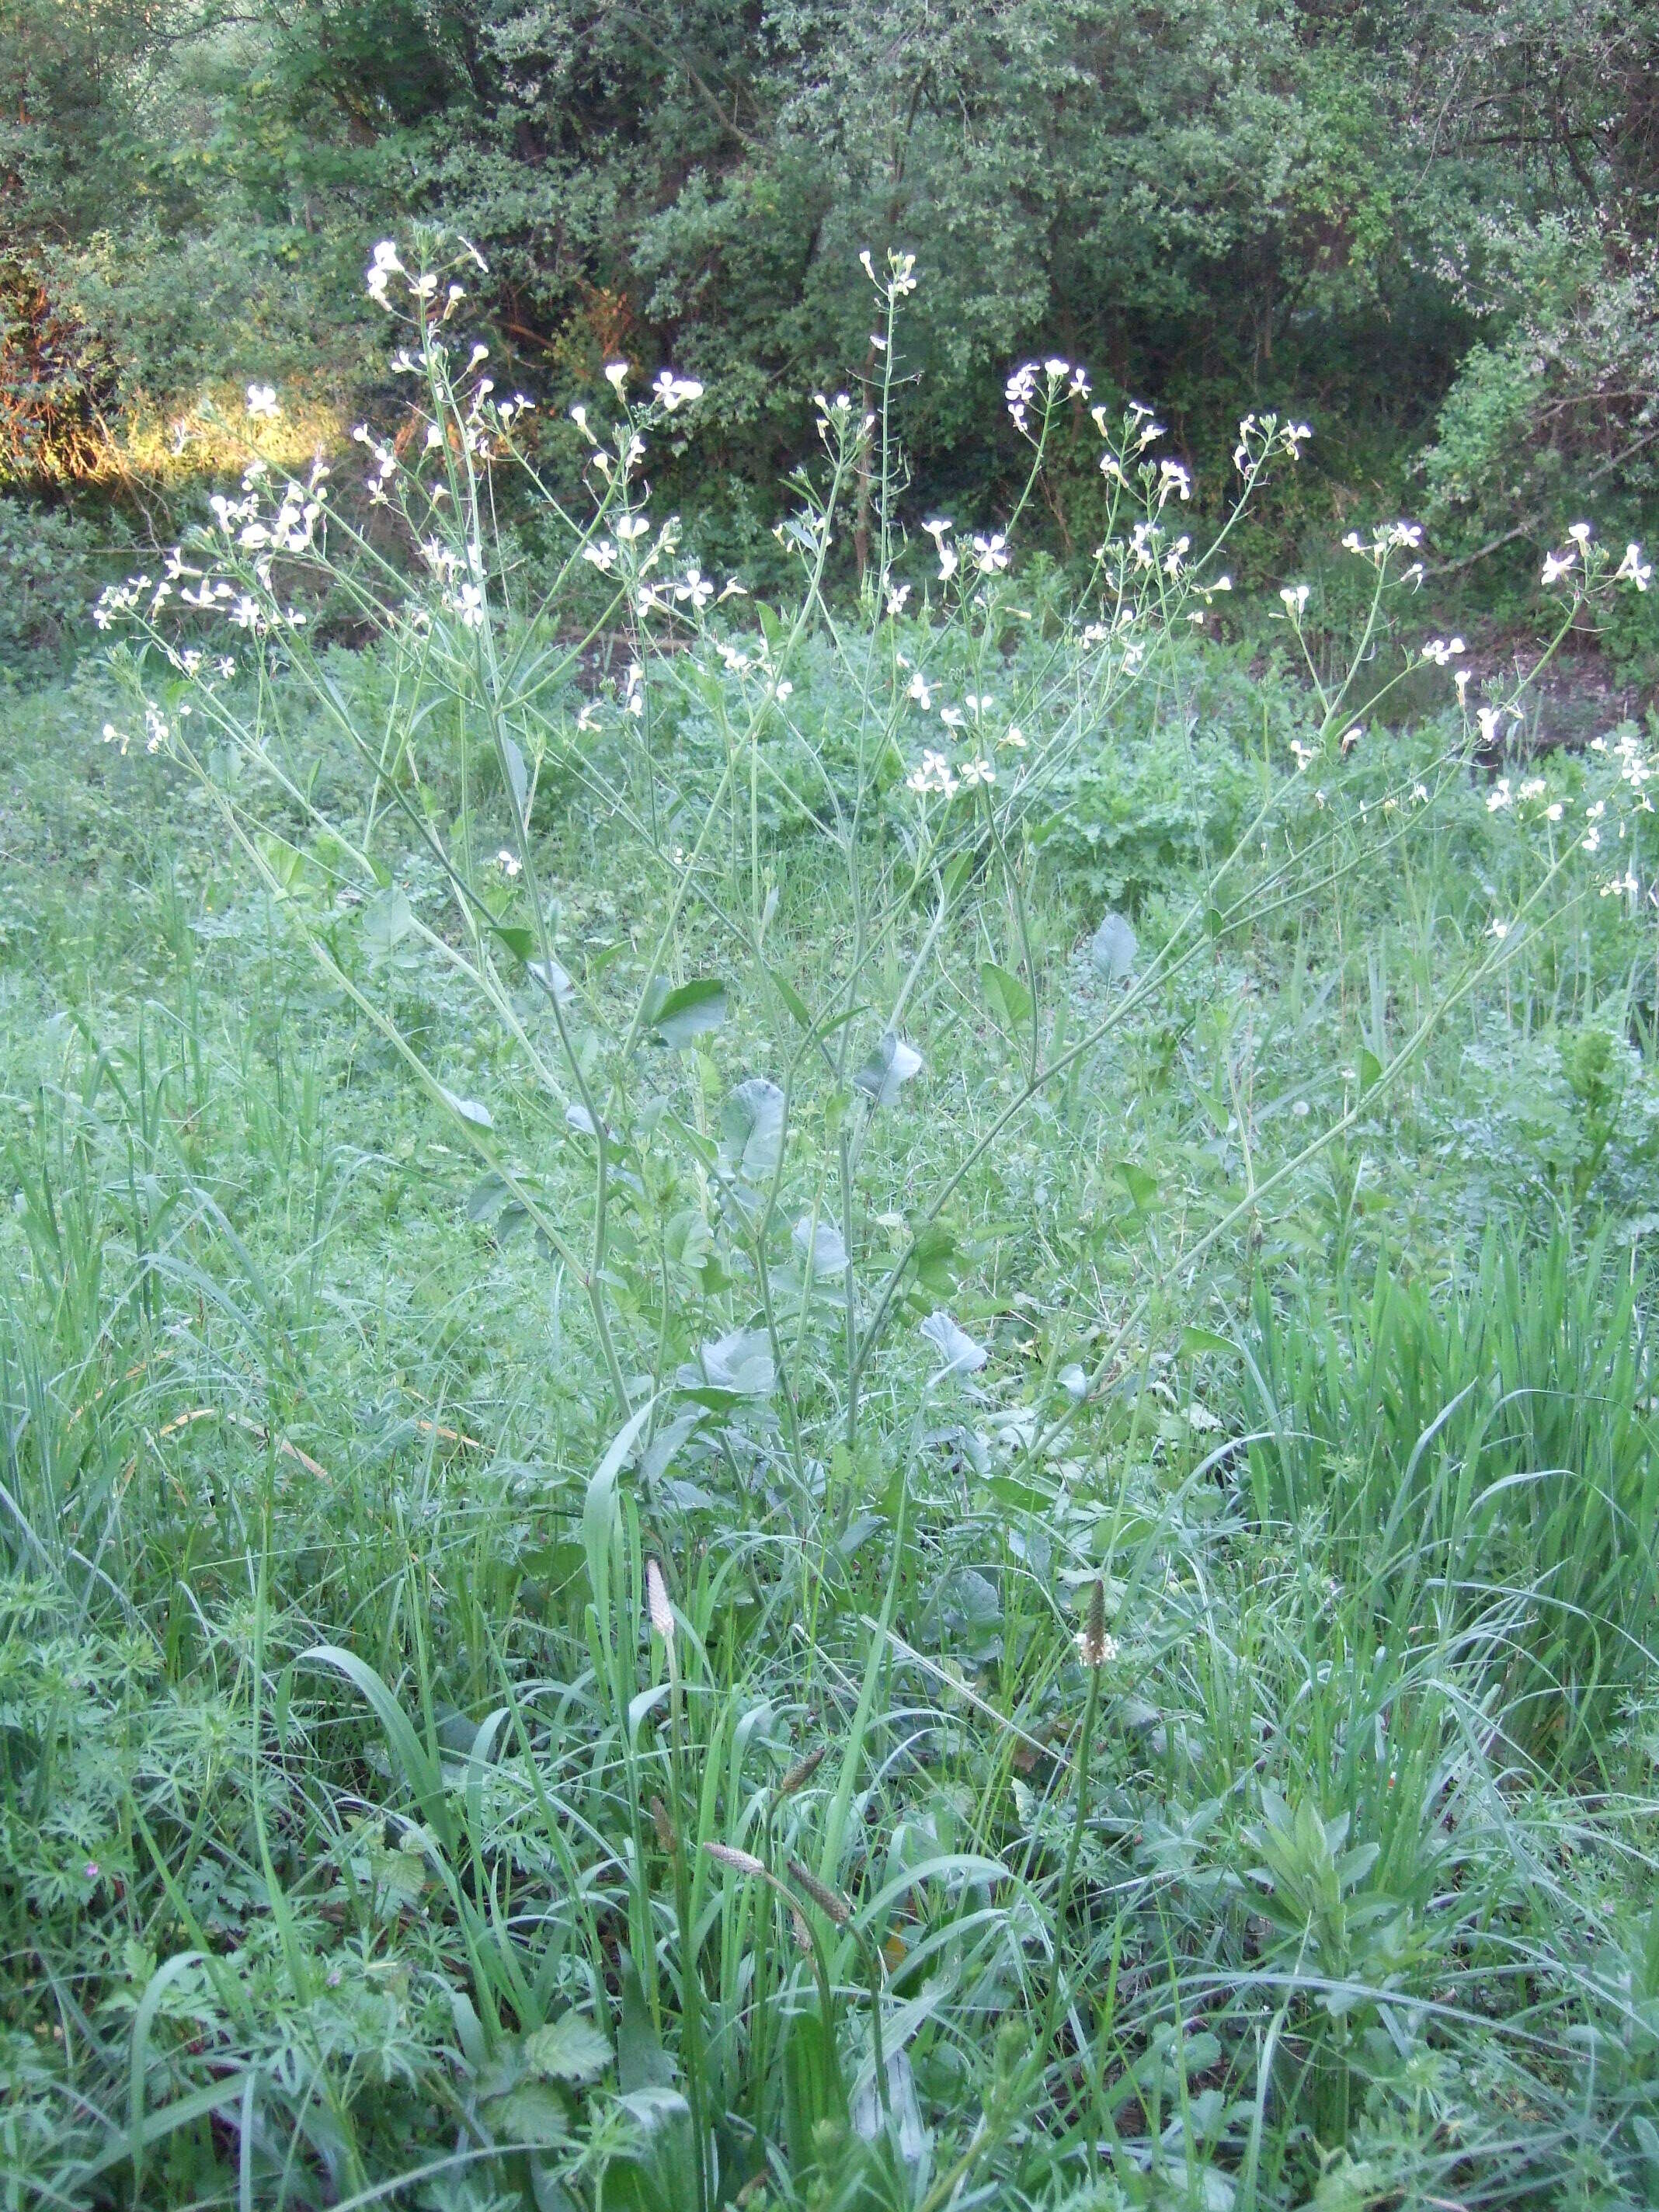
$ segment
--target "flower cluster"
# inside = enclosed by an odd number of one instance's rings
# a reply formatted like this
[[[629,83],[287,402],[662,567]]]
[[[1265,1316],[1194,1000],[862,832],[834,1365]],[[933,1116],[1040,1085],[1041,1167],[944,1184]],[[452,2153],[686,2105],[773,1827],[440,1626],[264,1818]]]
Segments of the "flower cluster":
[[[1554,588],[1577,575],[1578,590],[1589,591],[1609,572],[1610,558],[1595,544],[1590,525],[1579,521],[1570,527],[1565,549],[1547,554],[1540,576],[1546,588]],[[1643,560],[1641,545],[1634,541],[1627,543],[1622,559],[1610,570],[1613,583],[1631,583],[1638,592],[1646,592],[1652,578],[1652,564]]]
[[[1086,398],[1091,388],[1086,369],[1055,356],[1041,363],[1027,362],[1016,370],[1007,380],[1004,392],[1008,411],[1017,428],[1026,437],[1030,437],[1030,409],[1039,404],[1044,415],[1060,400]]]
[[[404,264],[394,240],[382,240],[374,246],[369,267],[365,273],[365,287],[371,299],[386,313],[397,313],[389,293],[392,277],[402,276],[409,299],[422,319],[438,295],[442,281],[441,273],[429,270],[411,272]],[[463,286],[452,281],[444,290],[444,303],[440,319],[447,319],[465,296]],[[487,264],[477,250],[463,241],[466,256],[480,271],[487,271]]]

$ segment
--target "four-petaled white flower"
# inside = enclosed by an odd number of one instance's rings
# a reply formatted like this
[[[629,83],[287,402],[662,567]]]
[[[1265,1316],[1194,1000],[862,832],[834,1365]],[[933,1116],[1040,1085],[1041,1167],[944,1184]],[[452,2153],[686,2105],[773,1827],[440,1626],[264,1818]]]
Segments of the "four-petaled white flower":
[[[653,386],[653,396],[666,413],[672,414],[683,404],[696,400],[702,396],[704,386],[697,380],[682,377],[665,368],[659,374]]]
[[[255,420],[276,419],[280,412],[276,390],[271,385],[257,383],[249,383],[246,388],[246,412]]]

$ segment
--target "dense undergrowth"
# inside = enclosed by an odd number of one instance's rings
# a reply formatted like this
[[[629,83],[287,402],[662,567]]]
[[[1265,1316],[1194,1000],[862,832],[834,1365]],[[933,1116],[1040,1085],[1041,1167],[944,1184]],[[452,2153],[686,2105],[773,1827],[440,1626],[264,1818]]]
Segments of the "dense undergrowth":
[[[1645,896],[1643,732],[1609,731],[1601,751],[1480,765],[1455,711],[1397,720],[1180,634],[1215,571],[1118,568],[1139,628],[1092,639],[1022,597],[999,538],[939,533],[939,575],[846,607],[814,595],[833,490],[808,489],[799,608],[720,606],[629,507],[627,423],[580,546],[619,598],[580,649],[512,604],[466,465],[504,434],[431,343],[434,441],[452,489],[416,620],[365,558],[342,573],[384,618],[369,649],[311,654],[251,545],[249,624],[223,658],[167,663],[162,626],[68,685],[1,700],[0,1028],[9,1210],[0,1222],[3,2063],[0,2191],[6,2204],[688,2207],[1642,2205],[1659,2191],[1651,1175],[1659,1134],[1655,926]],[[827,405],[828,470],[856,487],[872,448]],[[239,568],[228,525],[187,589]],[[410,517],[431,479],[384,472]]]

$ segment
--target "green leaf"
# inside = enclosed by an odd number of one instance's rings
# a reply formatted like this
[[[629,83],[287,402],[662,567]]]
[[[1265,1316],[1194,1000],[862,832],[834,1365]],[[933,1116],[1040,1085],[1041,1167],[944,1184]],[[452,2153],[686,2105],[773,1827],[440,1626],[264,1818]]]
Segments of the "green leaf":
[[[1238,1348],[1226,1338],[1198,1326],[1189,1325],[1183,1328],[1179,1346],[1183,1354],[1193,1357],[1212,1354],[1232,1358]]]
[[[529,2080],[488,2104],[485,2115],[493,2135],[499,2142],[552,2147],[568,2141],[572,2111],[560,2090],[547,2080]]]
[[[982,991],[994,1018],[1006,1029],[1017,1028],[1030,1018],[1033,1003],[1030,991],[1021,979],[1006,969],[989,962],[981,964],[979,972]]]
[[[770,1338],[764,1329],[736,1329],[701,1347],[696,1362],[682,1366],[676,1378],[680,1387],[694,1392],[704,1386],[739,1397],[763,1397],[770,1393],[776,1376]]]
[[[1096,969],[1109,981],[1122,981],[1132,974],[1138,958],[1138,943],[1134,931],[1126,918],[1114,912],[1107,912],[1097,930],[1091,943],[1091,957]]]
[[[629,1955],[624,1952],[621,1960],[621,2013],[617,2038],[618,2087],[624,2096],[643,2089],[666,2087],[675,2076],[672,2062],[660,2045],[641,1979]]]
[[[1152,1176],[1135,1163],[1122,1160],[1115,1166],[1114,1174],[1131,1199],[1138,1212],[1145,1213],[1153,1209],[1158,1199],[1158,1186]]]
[[[299,1655],[296,1665],[315,1664],[332,1668],[350,1682],[368,1702],[381,1726],[394,1769],[401,1771],[426,1825],[447,1851],[453,1827],[440,1768],[416,1735],[410,1718],[376,1670],[356,1655],[336,1645],[313,1646]]]
[[[869,1095],[878,1107],[895,1103],[904,1084],[922,1069],[922,1055],[905,1040],[890,1030],[885,1033],[872,1058],[854,1074],[854,1083]]]
[[[683,1049],[696,1036],[723,1025],[728,1016],[728,985],[720,978],[698,978],[659,996],[647,1018],[661,1041],[673,1049]]]
[[[810,1030],[812,1024],[811,1012],[805,1002],[789,983],[775,970],[769,968],[768,974],[787,1009],[802,1029]]]
[[[474,1187],[467,1200],[467,1215],[470,1221],[477,1224],[488,1223],[495,1218],[509,1201],[510,1193],[508,1185],[498,1171],[489,1170]]]
[[[414,927],[414,915],[409,902],[401,889],[392,889],[374,898],[363,910],[362,927],[365,951],[371,968],[379,968]]]
[[[511,738],[502,737],[501,743],[509,784],[520,820],[525,817],[529,787],[527,773],[521,749]]]
[[[495,933],[507,949],[516,957],[526,963],[533,957],[536,942],[534,933],[529,927],[520,925],[504,925],[497,923],[493,925]]]
[[[946,1293],[954,1287],[957,1277],[957,1240],[952,1229],[944,1221],[937,1220],[925,1225],[917,1235],[912,1259],[919,1285],[936,1293]]]
[[[1382,1074],[1382,1066],[1376,1054],[1368,1048],[1362,1047],[1358,1057],[1358,1080],[1359,1096],[1363,1098],[1380,1080]]]
[[[750,1078],[736,1086],[726,1101],[721,1112],[720,1153],[721,1163],[729,1174],[754,1187],[771,1180],[782,1158],[787,1100],[782,1089],[765,1078]]]
[[[609,2039],[594,2023],[573,2010],[528,2036],[524,2049],[529,2069],[540,2078],[580,2084],[597,2079],[611,2064],[612,2054]]]
[[[440,1085],[445,1101],[459,1118],[474,1127],[485,1130],[493,1129],[493,1119],[488,1109],[478,1102],[463,1097]]]

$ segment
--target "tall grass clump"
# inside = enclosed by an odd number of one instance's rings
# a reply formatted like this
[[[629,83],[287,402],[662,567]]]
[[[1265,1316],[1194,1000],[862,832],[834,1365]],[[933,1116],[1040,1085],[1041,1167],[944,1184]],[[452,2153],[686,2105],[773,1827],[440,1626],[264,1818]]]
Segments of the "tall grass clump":
[[[1466,707],[1461,641],[1401,646],[1400,595],[1418,582],[1414,530],[1388,523],[1349,548],[1366,580],[1352,650],[1335,668],[1307,639],[1307,590],[1273,603],[1305,708],[1291,742],[1242,744],[1225,833],[1133,915],[1077,911],[1044,878],[1077,780],[1134,728],[1158,726],[1230,586],[1230,536],[1270,470],[1295,465],[1306,428],[1267,416],[1241,425],[1236,496],[1201,544],[1185,524],[1194,487],[1135,405],[1093,406],[1101,441],[1101,540],[1073,595],[1027,590],[1017,563],[1061,413],[1089,405],[1088,380],[1060,361],[1018,370],[1006,398],[1026,471],[1000,524],[905,526],[906,256],[868,260],[879,367],[869,392],[820,398],[820,453],[794,482],[793,594],[773,604],[704,574],[648,499],[653,455],[696,426],[696,380],[612,366],[613,416],[574,410],[581,464],[551,482],[517,400],[458,336],[466,259],[375,249],[372,296],[399,320],[394,432],[368,428],[361,519],[337,514],[321,464],[305,478],[255,454],[213,521],[107,596],[136,746],[186,772],[222,859],[298,949],[331,1019],[471,1161],[470,1231],[517,1255],[522,1304],[443,1325],[495,1334],[529,1385],[513,1455],[434,1401],[398,1431],[413,1475],[329,1471],[369,1417],[315,1353],[343,1336],[317,1268],[355,1168],[322,1142],[323,1113],[279,1006],[272,1035],[240,1034],[251,1143],[291,1212],[291,1266],[272,1275],[240,1238],[179,1131],[206,1109],[200,1042],[124,1068],[134,1127],[121,1325],[149,1332],[143,1358],[107,1373],[114,1304],[96,1268],[101,1074],[76,1111],[83,1141],[21,1162],[40,1280],[58,1287],[8,1323],[13,1738],[19,1778],[33,1777],[20,1852],[51,1860],[54,1761],[94,1760],[130,1851],[120,1998],[62,2014],[93,2080],[53,2186],[86,2200],[696,2208],[776,2202],[931,2212],[971,2203],[1383,2202],[1407,2188],[1491,2198],[1633,2172],[1650,2051],[1610,1960],[1637,1940],[1610,1905],[1598,1978],[1558,1968],[1543,1936],[1565,1886],[1540,1834],[1520,1826],[1491,1717],[1494,1695],[1576,1757],[1603,1699],[1641,1681],[1641,1593],[1618,1583],[1622,1532],[1650,1528],[1644,1366],[1632,1310],[1493,1262],[1492,1320],[1380,1304],[1341,1349],[1283,1344],[1270,1306],[1253,1355],[1262,1406],[1248,1447],[1197,1448],[1154,1339],[1231,1360],[1230,1343],[1196,1325],[1275,1205],[1376,1116],[1458,1010],[1545,934],[1560,907],[1605,895],[1632,903],[1647,760],[1633,739],[1598,764],[1571,819],[1543,779],[1490,787],[1512,840],[1491,909],[1407,1023],[1379,1022],[1328,1113],[1259,1160],[1237,1096],[1238,1180],[1180,1235],[1147,1232],[1086,1314],[1029,1288],[1072,1226],[999,1182],[1016,1146],[1067,1148],[1089,1115],[1125,1212],[1151,1222],[1158,1176],[1135,1152],[1131,1056],[1172,1064],[1159,1024],[1251,937],[1300,939],[1353,884],[1382,881],[1468,801],[1470,759],[1502,736],[1510,702]],[[256,1451],[252,1482],[175,1495],[156,1439],[201,1424]],[[1372,742],[1382,701],[1426,660],[1455,702],[1431,743]],[[1562,631],[1615,580],[1588,538],[1572,538]],[[1573,2081],[1584,2035],[1620,2045],[1589,2118]],[[532,575],[507,523],[509,498],[557,548]],[[1628,1425],[1610,1439],[1566,1411],[1604,1389]],[[350,629],[363,664],[318,642],[319,619]],[[247,1900],[229,1951],[216,1883]],[[58,1652],[49,1683],[25,1679],[28,1649]]]
[[[1515,1636],[1503,1656],[1507,1722],[1530,1751],[1553,1740],[1567,1756],[1600,1741],[1613,1709],[1650,1676],[1655,1638],[1659,1493],[1651,1353],[1634,1283],[1611,1283],[1605,1236],[1581,1246],[1560,1231],[1533,1255],[1489,1236],[1477,1270],[1441,1297],[1424,1281],[1398,1281],[1384,1260],[1369,1297],[1349,1296],[1330,1317],[1300,1301],[1280,1313],[1262,1296],[1251,1368],[1263,1430],[1250,1450],[1250,1495],[1261,1516],[1322,1527],[1356,1572],[1386,1587],[1408,1614],[1428,1603],[1449,1620],[1471,1621],[1498,1605],[1514,1614]]]

